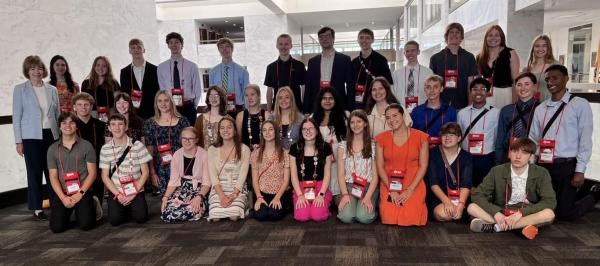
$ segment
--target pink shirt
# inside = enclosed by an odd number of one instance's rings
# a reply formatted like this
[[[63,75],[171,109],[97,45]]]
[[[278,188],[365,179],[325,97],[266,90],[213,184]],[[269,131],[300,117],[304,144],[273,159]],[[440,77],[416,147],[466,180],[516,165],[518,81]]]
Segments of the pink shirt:
[[[184,155],[183,148],[181,148],[174,153],[173,158],[171,162],[171,173],[170,180],[167,186],[177,187],[181,185],[181,178],[191,179],[193,184],[193,189],[196,190],[199,183],[204,186],[210,186],[211,184],[209,176],[208,167],[208,162],[207,151],[201,147],[197,147],[197,150],[195,156],[195,160],[192,169],[192,176],[184,176]]]

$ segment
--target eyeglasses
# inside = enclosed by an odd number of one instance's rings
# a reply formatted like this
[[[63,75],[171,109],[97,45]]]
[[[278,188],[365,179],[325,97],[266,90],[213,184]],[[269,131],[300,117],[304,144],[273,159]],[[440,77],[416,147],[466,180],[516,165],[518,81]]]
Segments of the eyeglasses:
[[[443,134],[442,137],[451,137],[455,138],[453,137],[458,137],[458,135],[453,133],[446,133],[448,134]]]
[[[302,132],[305,133],[310,133],[315,131],[316,129],[313,127],[309,128],[302,128]]]
[[[318,39],[331,39],[332,37],[333,36],[329,33],[325,34],[322,34],[318,36]]]
[[[181,140],[184,142],[192,142],[196,140],[196,138],[191,138],[181,137]]]

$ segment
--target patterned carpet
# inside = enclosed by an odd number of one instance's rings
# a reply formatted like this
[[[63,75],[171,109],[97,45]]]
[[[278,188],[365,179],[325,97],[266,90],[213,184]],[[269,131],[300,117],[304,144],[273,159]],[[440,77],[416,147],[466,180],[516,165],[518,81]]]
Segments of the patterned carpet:
[[[419,264],[443,265],[600,265],[600,211],[597,209],[575,223],[558,223],[541,229],[539,237],[532,241],[527,240],[516,233],[480,234],[471,233],[466,224],[450,223],[433,223],[421,228],[403,228],[381,225],[378,221],[370,225],[345,225],[333,218],[323,224],[294,222],[289,214],[284,221],[273,223],[262,223],[251,219],[235,222],[209,223],[205,221],[182,224],[163,224],[158,215],[159,203],[157,198],[150,198],[151,221],[143,225],[126,224],[116,228],[105,222],[97,228],[88,232],[73,229],[61,234],[53,234],[48,228],[47,222],[34,222],[25,205],[14,206],[0,210],[0,265],[131,265],[135,264],[156,265],[199,265],[203,264],[234,265],[411,265]]]

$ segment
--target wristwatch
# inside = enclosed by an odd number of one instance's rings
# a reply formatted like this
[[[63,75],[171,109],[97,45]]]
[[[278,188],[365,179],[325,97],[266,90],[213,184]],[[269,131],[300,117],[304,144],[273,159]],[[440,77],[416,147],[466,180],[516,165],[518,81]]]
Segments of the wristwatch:
[[[323,196],[322,197],[325,195],[323,194],[325,193],[321,192],[320,191],[319,196]]]

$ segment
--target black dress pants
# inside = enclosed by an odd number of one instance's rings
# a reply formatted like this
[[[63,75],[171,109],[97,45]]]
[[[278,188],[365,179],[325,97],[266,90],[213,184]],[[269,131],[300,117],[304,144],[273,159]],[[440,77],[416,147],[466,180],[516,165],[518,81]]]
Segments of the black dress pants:
[[[145,197],[145,193],[139,192],[128,206],[123,206],[117,199],[113,200],[114,196],[112,193],[109,193],[110,197],[107,201],[108,209],[108,220],[113,226],[117,226],[121,224],[126,222],[130,215],[134,222],[139,224],[144,223],[148,220],[148,208],[147,203]]]
[[[69,228],[71,222],[70,219],[72,212],[75,211],[76,218],[80,229],[86,231],[91,229],[95,226],[96,218],[95,209],[91,193],[86,193],[78,203],[73,208],[66,208],[58,197],[54,197],[52,201],[49,225],[52,232],[57,233],[63,232]]]
[[[47,184],[48,198],[52,199],[54,197],[54,193],[50,185],[49,173],[47,163],[47,152],[49,147],[54,141],[52,133],[50,129],[43,129],[43,139],[23,139],[22,141],[27,174],[27,179],[28,185],[27,189],[28,197],[28,208],[31,210],[42,210],[42,202],[44,198],[43,195],[42,175],[44,176]]]

